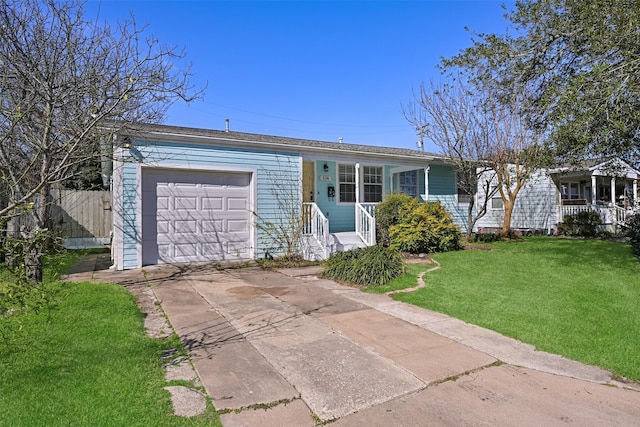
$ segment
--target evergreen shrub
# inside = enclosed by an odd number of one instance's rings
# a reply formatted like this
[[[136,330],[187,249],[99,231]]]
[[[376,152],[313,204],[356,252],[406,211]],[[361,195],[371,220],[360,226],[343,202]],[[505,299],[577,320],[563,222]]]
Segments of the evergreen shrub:
[[[630,227],[629,236],[631,247],[633,252],[636,256],[640,256],[640,214],[635,214],[629,223]]]
[[[370,286],[380,286],[405,273],[405,265],[404,260],[398,251],[390,248],[379,246],[372,246],[370,247],[353,249],[348,251],[333,253],[325,263],[323,275],[328,278],[338,280],[357,285]]]
[[[455,250],[462,248],[460,228],[453,222],[451,214],[440,202],[433,202],[421,203],[417,199],[405,194],[393,194],[376,207],[376,227],[378,244],[391,247],[403,252],[416,253],[428,253]]]
[[[403,252],[416,253],[430,253],[457,250],[462,248],[460,228],[453,222],[451,215],[439,201],[430,203],[420,203],[404,216],[400,222],[391,226],[389,230],[390,238],[390,247]]]
[[[600,216],[596,211],[583,211],[576,214],[570,215],[564,215],[562,223],[558,224],[558,234],[576,237],[596,237],[598,230],[598,228],[602,223]]]
[[[379,245],[390,246],[390,241],[389,230],[391,226],[400,223],[407,214],[417,207],[419,203],[417,199],[406,194],[402,193],[395,193],[390,195],[382,202],[377,205],[375,213],[376,225],[376,240]]]

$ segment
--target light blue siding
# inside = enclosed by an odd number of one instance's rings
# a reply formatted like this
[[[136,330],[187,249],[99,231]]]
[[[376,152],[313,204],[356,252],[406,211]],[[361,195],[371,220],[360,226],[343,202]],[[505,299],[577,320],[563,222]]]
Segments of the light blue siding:
[[[137,211],[136,212],[137,200],[137,190],[138,186],[137,179],[137,165],[134,163],[124,163],[123,168],[122,184],[123,186],[123,199],[122,203],[123,209],[123,248],[124,250],[123,263],[125,269],[137,268],[137,249],[138,235],[136,231]]]
[[[337,167],[338,163],[334,161],[317,161],[315,165],[318,177],[322,176],[329,177],[330,181],[324,181],[319,178],[316,181],[316,202],[319,208],[328,219],[331,233],[355,230],[355,204],[351,203],[338,203],[339,199],[339,187]],[[328,187],[334,187],[336,193],[333,199],[328,198]],[[324,163],[329,167],[328,171],[324,172]]]
[[[330,232],[355,231],[355,203],[339,203],[339,186],[337,169],[339,163],[355,164],[351,162],[321,161],[315,161],[316,172],[317,177],[315,185],[316,193],[315,201],[320,209],[329,220]],[[455,174],[451,175],[452,171],[450,167],[444,167],[436,166],[436,180],[432,183],[430,177],[430,186],[438,183],[442,186],[441,180],[445,179],[444,186],[439,191],[447,193],[455,199]],[[396,168],[403,165],[395,164],[387,164],[383,166],[383,193],[387,195],[398,191],[398,173],[391,173]],[[417,174],[418,194],[425,194],[424,168],[417,168],[413,171]],[[329,186],[336,188],[336,196],[332,201],[327,197]],[[320,176],[329,177],[330,181],[322,180]],[[324,171],[325,163],[328,167],[328,171]],[[369,165],[365,162],[361,162],[362,166]]]
[[[461,229],[463,233],[468,229],[468,204],[458,204],[457,197],[456,173],[454,167],[447,165],[431,165],[429,172],[429,201],[440,201],[452,215],[454,221]]]
[[[198,169],[200,167],[204,169],[226,168],[257,171],[253,179],[257,196],[255,203],[257,219],[272,222],[276,224],[282,223],[284,217],[282,204],[291,201],[298,207],[301,199],[301,174],[299,154],[268,151],[250,151],[238,149],[214,147],[203,145],[166,142],[136,142],[132,151],[141,156],[143,164],[151,164],[155,167],[174,167],[182,165],[186,168]],[[123,233],[123,265],[125,269],[138,267],[138,243],[141,238],[141,230],[137,229],[137,213],[140,209],[137,189],[140,184],[136,161],[131,161],[124,165],[122,181],[123,191],[124,228]],[[266,248],[272,248],[263,232],[258,229],[256,255],[260,256]],[[283,196],[279,202],[275,194]]]

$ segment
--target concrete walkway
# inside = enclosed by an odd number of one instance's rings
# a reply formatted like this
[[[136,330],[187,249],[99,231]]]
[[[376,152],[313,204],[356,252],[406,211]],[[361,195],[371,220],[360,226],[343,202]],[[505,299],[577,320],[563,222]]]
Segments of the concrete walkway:
[[[636,383],[619,383],[606,371],[543,352],[538,352],[532,347],[501,335],[437,313],[394,301],[387,296],[369,294],[316,277],[314,269],[291,269],[280,272],[266,272],[256,268],[217,270],[211,265],[156,266],[137,271],[78,273],[73,278],[122,283],[126,285],[145,283],[150,285],[174,328],[189,351],[193,365],[226,426],[310,426],[329,421],[340,426],[507,425],[577,425],[584,426],[640,424],[640,389]]]

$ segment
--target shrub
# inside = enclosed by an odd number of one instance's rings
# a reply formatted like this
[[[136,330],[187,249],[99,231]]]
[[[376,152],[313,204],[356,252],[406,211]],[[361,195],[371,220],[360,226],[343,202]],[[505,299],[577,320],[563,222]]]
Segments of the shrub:
[[[501,237],[499,233],[476,233],[473,237],[473,241],[479,243],[488,243],[495,242],[501,240]]]
[[[404,274],[405,266],[403,258],[396,250],[380,246],[370,246],[372,247],[354,249],[343,252],[337,252],[331,255],[329,259],[325,262],[325,267],[323,275],[328,278],[344,281],[356,285],[366,285],[375,286],[384,285],[396,277]]]
[[[377,205],[375,214],[376,222],[376,240],[379,245],[390,246],[390,240],[389,231],[390,227],[401,222],[403,218],[407,213],[412,211],[418,204],[418,200],[406,194],[401,193],[397,193],[389,196],[382,202]]]
[[[440,202],[418,204],[397,223],[389,228],[390,240],[390,247],[404,252],[415,253],[426,253],[441,252],[462,249],[460,228],[453,222],[451,215]]]
[[[597,228],[603,223],[598,213],[594,211],[583,211],[576,214],[570,215],[565,215],[562,223],[558,224],[558,234],[562,235],[582,237],[594,237],[597,233]]]
[[[630,229],[629,233],[629,237],[631,246],[633,252],[636,256],[640,256],[640,214],[635,214],[629,222]]]
[[[497,240],[510,241],[517,241],[522,240],[522,235],[517,232],[517,231],[510,228],[506,232],[500,231],[498,234],[499,239]]]

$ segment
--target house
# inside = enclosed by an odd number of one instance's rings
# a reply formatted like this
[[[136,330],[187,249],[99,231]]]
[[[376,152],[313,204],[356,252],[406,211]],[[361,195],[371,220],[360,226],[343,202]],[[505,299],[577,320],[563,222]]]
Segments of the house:
[[[626,226],[626,220],[635,213],[640,212],[640,206],[638,198],[638,182],[640,178],[640,172],[622,160],[615,158],[611,159],[587,161],[578,166],[569,165],[553,168],[541,168],[533,174],[518,196],[514,209],[511,227],[524,232],[543,231],[549,234],[556,232],[559,223],[563,221],[564,215],[573,215],[583,211],[594,211],[599,214],[605,230],[614,232]],[[495,194],[489,202],[487,213],[476,225],[480,231],[493,231],[501,229],[504,211],[500,194]],[[482,203],[486,195],[480,193],[478,202]]]
[[[133,129],[119,132],[115,140],[113,174],[113,200],[112,255],[116,269],[131,269],[153,264],[204,261],[248,260],[282,254],[288,244],[297,244],[307,259],[324,259],[334,251],[375,244],[375,206],[389,194],[399,191],[427,201],[442,201],[464,233],[467,228],[468,196],[457,183],[456,171],[444,156],[415,150],[318,141],[217,130],[209,130],[160,125],[138,125]],[[564,216],[584,210],[597,210],[609,228],[619,227],[638,204],[638,172],[620,159],[573,168],[539,169],[521,191],[513,213],[512,228],[528,231],[554,232]],[[475,231],[493,231],[501,228],[504,211],[499,195],[490,200],[487,214],[477,222]],[[476,207],[486,195],[477,194]],[[289,239],[297,234],[300,239]]]
[[[114,153],[113,184],[113,204],[114,212],[112,251],[115,269],[128,269],[163,263],[254,259],[277,254],[283,247],[267,230],[275,230],[285,234],[297,227],[296,218],[303,218],[302,230],[305,255],[310,258],[326,258],[332,251],[375,243],[375,204],[392,192],[402,192],[426,200],[440,200],[459,218],[466,217],[466,205],[458,205],[455,171],[444,157],[416,150],[326,142],[216,130],[208,130],[159,125],[139,125],[134,129],[118,133]]]

